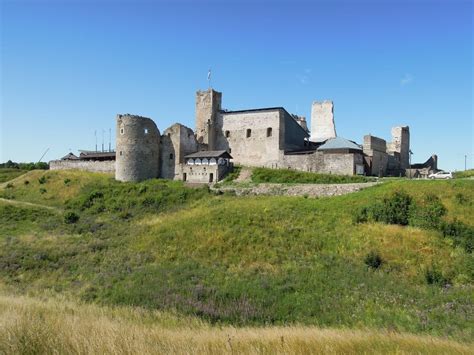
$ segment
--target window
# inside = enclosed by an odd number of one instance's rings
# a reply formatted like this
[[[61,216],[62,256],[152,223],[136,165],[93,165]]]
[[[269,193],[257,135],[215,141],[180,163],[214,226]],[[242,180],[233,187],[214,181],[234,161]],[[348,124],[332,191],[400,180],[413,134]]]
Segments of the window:
[[[148,129],[146,128],[145,127],[144,132],[145,135],[149,133]]]
[[[230,137],[230,131],[226,130],[225,133],[225,137],[228,138]]]
[[[247,129],[246,132],[246,138],[252,137],[251,136],[251,129]]]
[[[271,137],[272,135],[272,128],[270,127],[268,128],[267,129],[267,137]]]
[[[121,151],[119,153],[121,157],[123,154],[123,152]]]
[[[228,152],[230,155],[231,151],[231,148],[228,148]]]
[[[120,134],[123,135],[124,133],[124,128],[121,128],[120,130]]]
[[[173,159],[173,155],[172,152],[169,156],[169,159],[172,160]]]
[[[169,137],[172,135],[169,133],[166,135]]]

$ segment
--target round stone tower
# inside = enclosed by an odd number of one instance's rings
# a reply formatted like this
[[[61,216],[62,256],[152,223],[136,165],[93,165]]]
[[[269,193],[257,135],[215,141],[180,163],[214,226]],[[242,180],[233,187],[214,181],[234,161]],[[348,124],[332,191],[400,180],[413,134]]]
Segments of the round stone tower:
[[[148,118],[129,114],[121,115],[117,115],[116,134],[116,156],[115,179],[121,181],[140,181],[159,177],[159,157],[160,133],[154,121]]]

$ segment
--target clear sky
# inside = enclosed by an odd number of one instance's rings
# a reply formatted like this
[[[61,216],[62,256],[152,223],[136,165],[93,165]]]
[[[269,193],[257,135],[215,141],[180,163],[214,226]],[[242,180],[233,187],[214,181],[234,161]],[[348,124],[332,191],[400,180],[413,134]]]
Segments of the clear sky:
[[[464,170],[464,156],[468,154],[468,168],[473,168],[473,41],[472,1],[457,0],[231,1],[117,1],[113,0],[75,1],[17,1],[1,0],[1,111],[0,160],[37,161],[46,149],[50,148],[44,160],[57,159],[71,151],[95,148],[94,133],[97,129],[99,149],[105,129],[105,145],[108,146],[108,130],[112,127],[112,146],[116,113],[133,113],[153,118],[161,131],[177,121],[194,128],[195,90],[207,88],[207,70],[212,67],[212,86],[223,93],[223,107],[231,110],[275,106],[284,106],[289,112],[306,116],[309,121],[312,100],[334,100],[337,135],[362,143],[363,135],[370,134],[390,140],[390,128],[396,125],[410,125],[413,162],[424,162],[433,152],[438,154],[440,168]]]

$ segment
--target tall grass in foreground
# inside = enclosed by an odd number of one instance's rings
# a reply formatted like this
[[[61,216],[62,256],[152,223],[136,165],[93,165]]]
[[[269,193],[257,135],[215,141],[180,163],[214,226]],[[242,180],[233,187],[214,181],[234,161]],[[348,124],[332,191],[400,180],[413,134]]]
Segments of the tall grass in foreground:
[[[448,340],[390,332],[339,330],[310,327],[278,327],[256,328],[212,327],[198,320],[187,317],[181,318],[173,314],[121,307],[113,308],[80,304],[59,300],[41,300],[32,298],[4,295],[0,295],[0,353],[15,354],[53,353],[102,354],[127,354],[131,353],[146,354],[166,354],[175,353],[198,354],[224,354],[229,353],[260,354],[357,353],[388,353],[465,354],[472,353],[472,344],[464,344]]]

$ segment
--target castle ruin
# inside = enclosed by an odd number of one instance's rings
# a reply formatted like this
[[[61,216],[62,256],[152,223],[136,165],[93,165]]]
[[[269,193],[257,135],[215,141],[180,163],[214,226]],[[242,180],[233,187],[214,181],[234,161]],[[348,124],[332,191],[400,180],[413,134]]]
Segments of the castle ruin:
[[[195,131],[177,122],[161,133],[152,119],[128,114],[116,116],[116,151],[107,153],[83,151],[79,157],[69,154],[60,160],[50,162],[51,170],[76,168],[86,170],[115,172],[116,179],[122,181],[140,181],[152,178],[161,178],[200,183],[212,183],[221,180],[232,168],[233,164],[262,167],[292,169],[311,172],[349,175],[400,176],[410,169],[410,134],[408,126],[392,127],[392,142],[387,142],[383,139],[370,135],[364,136],[362,145],[336,135],[333,101],[313,102],[311,113],[311,133],[304,117],[291,114],[282,107],[263,108],[231,111],[222,108],[222,93],[210,89],[196,92]]]

